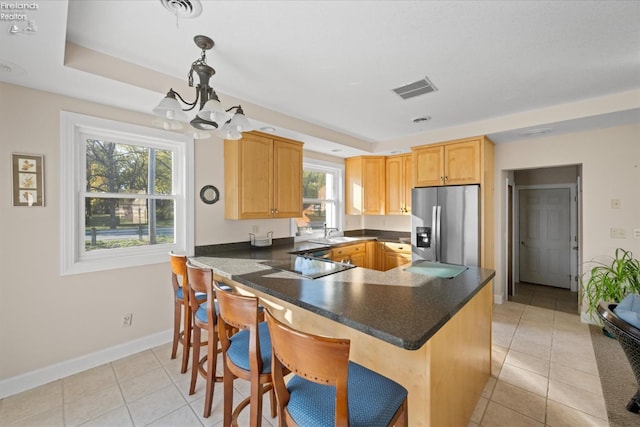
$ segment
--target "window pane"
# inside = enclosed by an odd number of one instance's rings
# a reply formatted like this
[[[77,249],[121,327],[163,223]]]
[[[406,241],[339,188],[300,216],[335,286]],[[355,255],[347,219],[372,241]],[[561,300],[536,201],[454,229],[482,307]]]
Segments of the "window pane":
[[[102,193],[156,194],[172,194],[172,166],[173,160],[171,151],[92,139],[86,139],[86,168],[87,192]]]
[[[304,170],[303,173],[303,198],[323,199],[327,198],[326,193],[326,178],[327,174],[323,172],[318,172],[314,171]]]
[[[85,250],[106,249],[174,243],[174,200],[139,199],[85,198]]]

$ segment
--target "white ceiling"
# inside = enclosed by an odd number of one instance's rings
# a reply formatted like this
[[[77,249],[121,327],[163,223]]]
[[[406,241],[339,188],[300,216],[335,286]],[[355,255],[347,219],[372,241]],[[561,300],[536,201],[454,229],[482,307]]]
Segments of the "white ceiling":
[[[225,95],[325,128],[363,144],[338,144],[307,135],[305,148],[344,157],[394,147],[392,141],[464,125],[640,89],[640,1],[627,1],[202,1],[203,12],[198,18],[177,20],[158,0],[43,1],[36,2],[39,9],[21,12],[37,22],[37,33],[8,35],[9,21],[1,21],[0,63],[13,67],[16,72],[0,72],[0,80],[147,113],[165,94],[137,87],[123,79],[106,78],[63,65],[66,41],[184,80],[191,64],[201,53],[192,41],[195,34],[206,34],[216,42],[206,59],[217,71],[211,82],[225,105]],[[620,108],[621,112],[605,114],[597,120],[579,118],[561,123],[531,123],[530,128],[552,127],[554,132],[640,121],[640,109]],[[428,76],[439,91],[404,101],[391,89]],[[502,129],[491,137],[499,143],[521,138],[522,129]],[[276,133],[297,137],[298,131],[277,128]],[[431,116],[431,121],[415,125],[413,118]],[[194,99],[194,93],[181,93],[185,98]],[[244,109],[250,119],[251,108]]]

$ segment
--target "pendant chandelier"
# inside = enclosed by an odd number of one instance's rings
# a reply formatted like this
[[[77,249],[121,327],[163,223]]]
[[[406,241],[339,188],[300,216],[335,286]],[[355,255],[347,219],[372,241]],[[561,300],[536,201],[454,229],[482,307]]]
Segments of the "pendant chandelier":
[[[198,35],[194,37],[195,44],[202,50],[201,57],[193,62],[188,74],[188,81],[189,87],[193,87],[193,73],[197,74],[199,82],[196,88],[196,97],[194,102],[187,102],[181,95],[171,88],[165,98],[152,110],[155,115],[161,118],[160,124],[167,129],[177,129],[182,128],[182,123],[189,122],[194,129],[191,133],[195,139],[210,137],[209,131],[214,131],[220,137],[224,139],[235,140],[242,138],[242,132],[253,130],[240,105],[224,109],[215,91],[209,84],[210,78],[215,74],[215,70],[206,63],[206,51],[214,46],[213,40],[206,36]],[[185,111],[192,111],[196,106],[200,106],[197,115],[190,121]],[[178,99],[188,107],[183,109]]]

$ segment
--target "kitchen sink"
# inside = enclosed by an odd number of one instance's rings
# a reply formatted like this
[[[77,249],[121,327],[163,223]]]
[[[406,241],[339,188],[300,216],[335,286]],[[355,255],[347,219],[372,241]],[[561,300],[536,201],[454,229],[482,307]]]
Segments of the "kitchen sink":
[[[333,237],[325,238],[311,239],[307,242],[323,244],[327,244],[331,245],[335,244],[351,242],[355,241],[362,240],[362,239],[356,237],[337,236]]]

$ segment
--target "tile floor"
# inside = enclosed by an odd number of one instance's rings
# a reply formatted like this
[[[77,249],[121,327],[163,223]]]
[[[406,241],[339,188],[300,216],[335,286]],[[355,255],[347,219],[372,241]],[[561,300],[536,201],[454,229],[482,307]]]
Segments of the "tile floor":
[[[577,292],[573,292],[567,289],[559,288],[548,286],[525,283],[515,283],[516,294],[509,297],[509,301],[530,305],[573,314],[578,314],[578,299]]]
[[[588,327],[576,315],[513,302],[494,306],[492,374],[468,426],[609,426]],[[194,426],[222,426],[222,384],[216,384],[212,416],[207,419],[202,418],[204,381],[200,378],[194,396],[188,396],[189,374],[179,374],[179,359],[169,360],[170,348],[167,344],[0,400],[0,426],[7,426]],[[249,394],[246,381],[235,380],[235,404]],[[264,427],[276,426],[276,421],[268,416],[268,402],[265,401]],[[248,411],[243,411],[239,425],[248,425]]]

